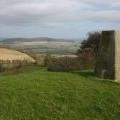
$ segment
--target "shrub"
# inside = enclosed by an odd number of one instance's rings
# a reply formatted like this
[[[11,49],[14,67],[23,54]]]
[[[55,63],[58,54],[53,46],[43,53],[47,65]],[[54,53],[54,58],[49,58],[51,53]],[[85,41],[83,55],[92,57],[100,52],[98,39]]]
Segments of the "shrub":
[[[64,72],[77,71],[82,69],[81,61],[78,59],[80,58],[74,57],[75,58],[71,57],[58,57],[60,58],[51,57],[51,59],[49,59],[49,63],[47,64],[48,70],[49,71],[61,71],[59,72],[63,71]]]
[[[4,66],[1,64],[0,65],[0,72],[4,72],[5,70]]]
[[[22,66],[31,65],[32,65],[32,63],[30,64],[28,61],[24,60],[20,61],[22,60],[11,60],[13,61],[7,60],[5,61],[1,60],[0,63],[0,72],[5,72],[9,71],[13,72],[11,71],[15,72],[13,71],[18,71],[20,67],[21,68]]]
[[[44,58],[44,60],[43,64],[46,68],[48,66],[53,58],[50,58],[52,57],[48,54],[46,54]]]

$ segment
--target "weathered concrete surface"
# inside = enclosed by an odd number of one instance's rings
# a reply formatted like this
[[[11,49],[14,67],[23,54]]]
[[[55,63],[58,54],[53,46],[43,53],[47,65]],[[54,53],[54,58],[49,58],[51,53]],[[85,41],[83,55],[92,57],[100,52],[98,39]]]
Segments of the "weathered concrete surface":
[[[120,32],[116,31],[115,34],[115,80],[120,82]]]
[[[96,67],[95,72],[97,76],[105,79],[113,79],[117,81],[120,81],[120,32],[118,31],[102,31],[101,42],[100,40],[98,54],[97,53]]]

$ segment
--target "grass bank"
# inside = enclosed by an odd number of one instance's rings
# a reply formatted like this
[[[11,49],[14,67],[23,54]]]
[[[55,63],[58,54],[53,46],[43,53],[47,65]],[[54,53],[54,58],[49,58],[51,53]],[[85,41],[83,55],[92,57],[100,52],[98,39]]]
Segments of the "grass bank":
[[[38,66],[33,67],[22,69],[20,73],[14,74],[1,74],[0,77],[0,120],[120,120],[120,84],[114,83],[110,81],[103,81],[96,78],[89,72],[72,72],[74,73],[47,72],[46,69]]]

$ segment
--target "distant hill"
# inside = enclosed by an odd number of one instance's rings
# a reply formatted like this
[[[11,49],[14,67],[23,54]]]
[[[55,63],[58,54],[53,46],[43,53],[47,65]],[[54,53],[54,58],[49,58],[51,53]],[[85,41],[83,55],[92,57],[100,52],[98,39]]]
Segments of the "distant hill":
[[[4,38],[0,37],[0,41],[2,41],[6,39],[7,38]]]
[[[63,41],[68,42],[66,41],[71,42],[76,40],[62,39],[58,39],[45,37],[40,37],[38,38],[13,38],[5,39],[1,39],[1,42],[31,42],[35,41],[33,42],[42,41],[50,41],[48,42],[54,41],[65,42]]]

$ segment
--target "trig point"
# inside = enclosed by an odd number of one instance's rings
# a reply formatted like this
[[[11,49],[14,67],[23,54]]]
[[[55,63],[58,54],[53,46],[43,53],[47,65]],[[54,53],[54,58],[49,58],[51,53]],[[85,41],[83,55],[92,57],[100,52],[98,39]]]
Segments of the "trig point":
[[[96,67],[95,69],[96,75],[104,79],[112,79],[117,81],[120,82],[120,31],[102,31],[102,35],[101,40],[99,44],[99,47],[97,56]]]

